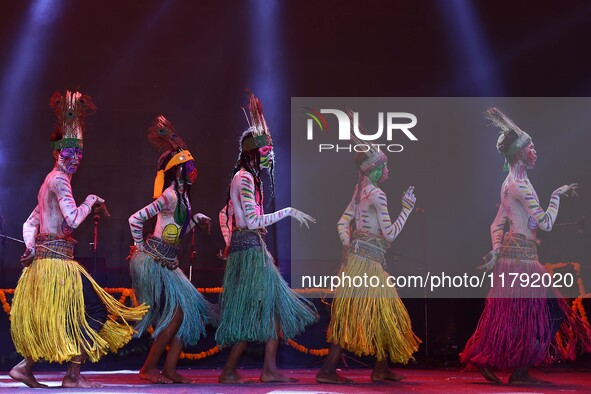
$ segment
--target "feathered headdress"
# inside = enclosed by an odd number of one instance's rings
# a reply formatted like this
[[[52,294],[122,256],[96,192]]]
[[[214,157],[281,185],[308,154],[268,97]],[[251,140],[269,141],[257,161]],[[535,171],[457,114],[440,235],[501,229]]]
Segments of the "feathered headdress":
[[[363,173],[367,175],[374,169],[383,164],[387,162],[387,157],[384,152],[378,149],[375,145],[371,144],[367,144],[361,141],[354,133],[353,127],[355,119],[355,115],[350,108],[347,112],[349,117],[351,126],[351,137],[354,142],[358,145],[366,145],[369,147],[367,151],[363,152],[367,158],[360,164],[360,169]],[[366,131],[359,121],[357,122],[360,130],[366,135]]]
[[[148,128],[148,139],[151,144],[163,152],[159,159],[159,169],[157,172],[154,184],[154,198],[158,198],[162,194],[163,190],[166,171],[175,166],[194,159],[192,155],[186,148],[186,144],[178,134],[171,122],[162,115],[158,115],[154,120],[152,125]],[[178,152],[164,164],[165,158],[170,157],[171,152]]]
[[[491,120],[493,125],[500,129],[500,134],[497,143],[497,150],[507,158],[514,155],[529,144],[532,140],[531,136],[521,129],[507,116],[498,108],[492,107],[487,109],[484,115],[487,119]],[[510,167],[506,159],[505,161],[504,170],[508,171]]]
[[[62,134],[62,139],[56,141],[52,141],[51,145],[53,150],[59,150],[69,147],[74,147],[83,148],[83,137],[85,126],[85,117],[87,113],[96,111],[96,107],[92,101],[91,97],[78,91],[74,92],[67,90],[62,94],[58,91],[54,92],[50,99],[49,105],[53,109],[56,116],[56,131]]]
[[[249,130],[254,135],[244,140],[242,144],[242,151],[254,150],[266,146],[272,146],[272,141],[270,131],[267,126],[264,116],[262,104],[258,98],[248,89],[245,90],[249,96],[249,106],[250,122],[247,115],[247,121],[249,121]]]

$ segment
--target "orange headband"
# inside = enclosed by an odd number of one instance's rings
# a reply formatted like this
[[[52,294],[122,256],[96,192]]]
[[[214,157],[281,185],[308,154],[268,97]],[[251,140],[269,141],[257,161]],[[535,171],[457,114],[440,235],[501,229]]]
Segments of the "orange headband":
[[[178,165],[183,163],[194,159],[191,153],[187,150],[183,150],[175,155],[167,164],[164,169],[157,172],[154,184],[154,191],[153,198],[158,198],[162,194],[164,185],[165,172],[171,168]]]

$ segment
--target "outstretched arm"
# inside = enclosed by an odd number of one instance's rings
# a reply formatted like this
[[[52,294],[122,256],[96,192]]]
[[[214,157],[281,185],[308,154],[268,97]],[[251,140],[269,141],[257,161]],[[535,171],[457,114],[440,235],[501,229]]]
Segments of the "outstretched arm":
[[[398,217],[393,224],[389,215],[387,204],[387,198],[384,192],[379,189],[372,193],[371,200],[376,210],[378,216],[378,220],[383,236],[388,242],[392,242],[398,235],[401,231],[414,207],[416,199],[414,195],[414,186],[410,186],[404,194],[402,200],[402,209]]]
[[[55,176],[52,184],[62,215],[63,215],[67,225],[72,228],[76,228],[81,224],[91,211],[92,206],[96,203],[104,203],[104,200],[95,195],[88,195],[83,203],[77,207],[73,196],[69,178],[64,174],[60,173]]]
[[[552,193],[548,208],[545,212],[537,200],[535,192],[529,182],[516,182],[516,190],[515,197],[528,212],[530,216],[535,220],[541,230],[546,231],[551,231],[558,213],[560,202],[560,195],[566,192],[562,190],[564,187],[558,189]]]
[[[270,214],[265,214],[261,215],[257,210],[257,204],[255,198],[255,187],[252,175],[247,172],[242,172],[233,179],[233,186],[239,186],[240,203],[243,211],[248,229],[259,229],[273,224],[291,215],[302,224],[308,225],[307,221],[316,222],[313,218],[306,214],[292,207],[285,208]]]
[[[141,209],[129,217],[128,221],[129,223],[132,236],[134,243],[141,244],[144,242],[143,233],[143,226],[146,221],[155,216],[160,212],[168,208],[173,207],[176,202],[176,196],[171,189],[166,189],[160,197],[159,197],[150,204]]]

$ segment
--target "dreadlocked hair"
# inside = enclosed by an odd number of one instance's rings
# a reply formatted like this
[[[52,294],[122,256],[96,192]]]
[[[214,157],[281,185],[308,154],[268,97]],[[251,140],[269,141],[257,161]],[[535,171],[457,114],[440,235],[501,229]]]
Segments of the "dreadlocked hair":
[[[240,152],[231,176],[231,180],[239,170],[243,168],[252,175],[255,185],[255,199],[258,194],[261,200],[260,203],[263,204],[262,182],[260,176],[261,172],[260,165],[261,159],[259,150],[255,149],[248,151],[242,151],[242,143],[248,138],[253,136],[252,131],[248,129],[241,134],[239,149]],[[271,196],[270,200],[272,200],[274,196],[274,162],[272,162],[269,171],[271,183]],[[231,197],[230,193],[231,185],[231,181],[228,189],[225,210],[226,220],[226,225],[229,229],[228,222],[229,219],[228,214],[228,208]],[[253,165],[251,165],[251,161],[254,161]]]
[[[184,162],[165,171],[165,176],[163,190],[167,189],[170,185],[174,185],[174,190],[177,197],[177,205],[175,210],[182,209],[183,204],[187,211],[187,216],[181,230],[179,238],[183,237],[191,220],[196,226],[197,224],[193,218],[192,211],[191,213],[190,198],[191,186],[188,180],[186,168],[186,164]],[[161,155],[158,162],[158,170],[163,170],[174,155],[179,152],[173,151],[167,151]],[[184,186],[182,193],[179,188],[180,183],[177,177],[177,170],[180,166],[181,172],[180,179]]]

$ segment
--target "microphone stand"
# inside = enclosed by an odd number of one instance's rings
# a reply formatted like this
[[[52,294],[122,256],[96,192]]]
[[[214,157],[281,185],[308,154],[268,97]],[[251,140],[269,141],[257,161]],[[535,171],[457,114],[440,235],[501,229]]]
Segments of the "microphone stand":
[[[189,281],[192,282],[192,273],[196,251],[195,250],[195,226],[191,231],[191,249],[189,259]]]
[[[423,274],[425,275],[428,271],[427,261],[426,242],[426,234],[424,218],[425,213],[425,209],[421,208],[416,208],[416,212],[419,214],[420,220],[421,244],[423,254],[422,258],[423,262]],[[427,291],[425,287],[424,292],[424,317],[425,339],[424,343],[425,347],[425,359],[426,363],[429,363],[429,348],[428,325],[428,302]]]
[[[91,243],[92,247],[93,257],[93,277],[96,277],[97,256],[98,238],[98,230],[100,218],[100,215],[96,214],[93,218],[94,224],[93,239],[93,243]]]
[[[5,266],[5,262],[6,242],[6,238],[2,237],[0,237],[1,238],[0,243],[0,287],[4,288],[4,282],[5,274],[4,270]],[[0,214],[0,235],[3,235],[4,230],[3,229],[3,218]]]
[[[583,233],[584,232],[585,222],[585,218],[583,215],[580,220],[575,222],[571,222],[555,223],[554,226],[572,226],[576,225],[577,226],[577,230],[579,233]]]

